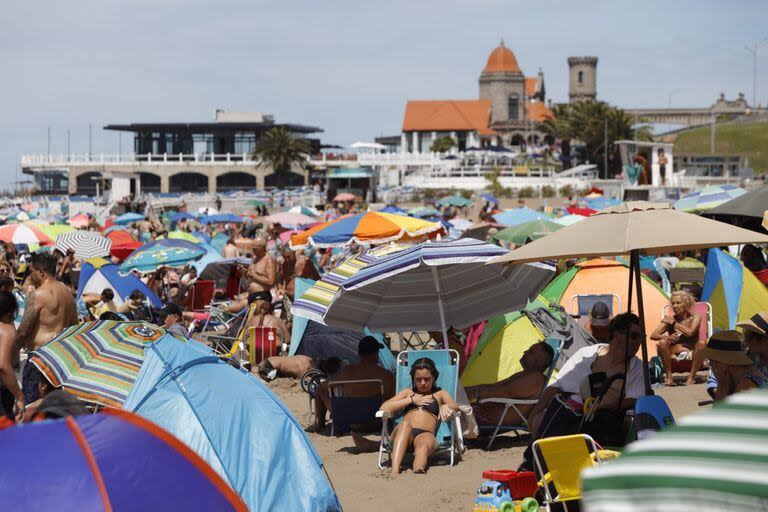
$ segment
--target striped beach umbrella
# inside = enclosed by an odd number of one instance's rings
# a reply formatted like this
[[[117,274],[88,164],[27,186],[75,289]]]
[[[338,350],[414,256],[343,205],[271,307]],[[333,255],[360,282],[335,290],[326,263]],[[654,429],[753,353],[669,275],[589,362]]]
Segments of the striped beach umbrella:
[[[674,208],[681,211],[689,212],[706,211],[745,194],[746,190],[734,185],[720,185],[718,186],[710,186],[684,195],[674,204]]]
[[[74,251],[76,259],[87,259],[110,255],[111,244],[111,240],[96,232],[90,231],[77,230],[60,234],[56,239],[56,249],[65,254],[70,249]]]
[[[0,226],[0,241],[8,243],[18,244],[35,245],[35,244],[45,246],[54,244],[53,240],[36,227],[30,224],[14,224],[8,225]]]
[[[85,401],[120,408],[127,397],[143,363],[145,346],[166,336],[173,336],[157,326],[141,322],[92,321],[70,327],[61,332],[50,342],[32,353],[30,361],[41,371],[54,386],[61,387]]]
[[[765,510],[768,500],[768,390],[754,390],[734,395],[712,409],[699,412],[681,419],[676,426],[628,446],[620,458],[583,471],[583,509],[589,512],[614,512],[701,511],[710,510],[720,512],[754,510]]]

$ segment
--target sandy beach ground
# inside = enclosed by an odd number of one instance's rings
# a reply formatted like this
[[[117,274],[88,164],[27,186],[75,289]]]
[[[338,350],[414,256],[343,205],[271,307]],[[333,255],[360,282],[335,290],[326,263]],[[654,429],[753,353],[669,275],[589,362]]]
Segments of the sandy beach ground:
[[[388,467],[383,472],[377,468],[377,453],[354,454],[352,450],[353,444],[349,436],[334,437],[320,434],[309,434],[310,439],[323,460],[334,487],[346,512],[415,510],[470,511],[474,501],[477,487],[482,479],[482,472],[489,469],[515,469],[521,461],[525,441],[515,441],[511,433],[497,439],[491,451],[485,451],[486,441],[471,441],[462,461],[454,467],[447,466],[447,460],[436,460],[426,475],[415,475],[410,470],[395,478],[390,477]],[[665,397],[676,419],[701,409],[697,403],[708,398],[703,384],[688,387],[682,386],[657,390],[657,394]],[[297,382],[289,379],[279,379],[269,384],[271,388],[292,412],[299,422],[305,427],[310,424],[308,396],[302,392]],[[369,437],[378,440],[378,435]]]

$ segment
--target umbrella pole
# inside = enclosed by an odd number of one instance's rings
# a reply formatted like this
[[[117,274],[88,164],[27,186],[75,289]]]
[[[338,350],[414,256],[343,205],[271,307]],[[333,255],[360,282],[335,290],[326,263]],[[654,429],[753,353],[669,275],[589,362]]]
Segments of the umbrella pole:
[[[446,323],[445,320],[445,316],[441,294],[437,267],[433,266],[432,265],[431,270],[432,274],[438,301],[438,305],[441,323],[444,344],[444,348],[448,350],[449,346]]]
[[[640,270],[640,258],[638,250],[633,250],[634,262],[635,285],[637,293],[638,313],[640,318],[641,338],[641,349],[643,369],[643,378],[645,391],[646,395],[652,395],[652,391],[650,385],[649,373],[648,354],[644,316],[644,308],[642,294],[642,276]]]

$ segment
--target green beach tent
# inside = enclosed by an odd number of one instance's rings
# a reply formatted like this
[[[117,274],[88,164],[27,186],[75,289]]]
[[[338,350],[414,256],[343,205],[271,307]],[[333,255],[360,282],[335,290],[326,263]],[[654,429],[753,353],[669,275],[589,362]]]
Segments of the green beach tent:
[[[588,512],[716,511],[720,512],[766,510],[768,500],[768,390],[754,390],[734,395],[712,409],[701,411],[681,419],[676,426],[628,446],[620,458],[583,471],[582,509]]]

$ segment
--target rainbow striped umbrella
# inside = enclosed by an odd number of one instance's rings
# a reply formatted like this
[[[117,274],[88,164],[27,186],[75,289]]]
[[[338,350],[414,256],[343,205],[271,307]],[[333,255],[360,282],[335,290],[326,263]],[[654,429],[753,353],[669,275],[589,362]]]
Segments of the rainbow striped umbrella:
[[[0,241],[8,243],[32,245],[53,245],[54,241],[36,227],[30,224],[13,224],[0,226]]]
[[[61,332],[49,343],[32,353],[30,361],[42,372],[54,386],[60,386],[85,401],[113,407],[121,407],[128,395],[143,363],[146,344],[155,342],[167,336],[174,337],[157,326],[141,322],[92,321],[70,327]]]
[[[734,185],[722,185],[718,186],[710,186],[687,194],[683,196],[674,204],[674,208],[678,210],[688,212],[705,211],[745,194],[746,190]]]

